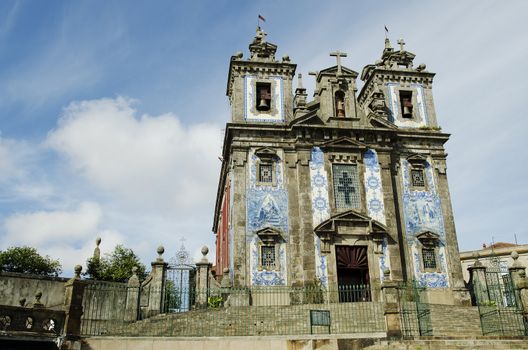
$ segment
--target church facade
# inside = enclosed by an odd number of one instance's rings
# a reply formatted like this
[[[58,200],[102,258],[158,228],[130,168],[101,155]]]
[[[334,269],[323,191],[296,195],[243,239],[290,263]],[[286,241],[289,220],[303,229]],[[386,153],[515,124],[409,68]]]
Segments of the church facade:
[[[432,95],[433,73],[427,71],[425,65],[414,66],[415,55],[405,50],[403,39],[399,41],[399,50],[394,49],[387,38],[380,61],[365,66],[361,75],[341,63],[346,54],[338,51],[330,54],[337,60],[337,65],[312,73],[315,78],[314,98],[310,102],[300,74],[295,76],[296,65],[287,56],[276,59],[277,46],[267,41],[265,33],[259,28],[249,47],[250,56],[246,59],[241,52],[231,57],[226,91],[231,107],[231,120],[226,124],[222,164],[216,202],[213,230],[216,235],[216,275],[228,279],[234,287],[317,286],[324,288],[351,285],[368,285],[372,290],[372,300],[379,299],[383,281],[412,281],[428,288],[431,301],[446,303],[467,303],[468,297],[463,280],[447,179],[445,143],[449,137],[438,125]],[[355,83],[358,76],[364,83],[359,93]]]

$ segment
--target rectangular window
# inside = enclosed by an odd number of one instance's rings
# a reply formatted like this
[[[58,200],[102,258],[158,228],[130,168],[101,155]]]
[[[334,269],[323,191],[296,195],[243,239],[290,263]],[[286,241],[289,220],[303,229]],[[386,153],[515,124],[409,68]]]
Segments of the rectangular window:
[[[429,249],[424,248],[422,251],[423,264],[425,269],[436,269],[437,265],[436,263],[436,259],[435,250],[433,249]]]
[[[423,169],[413,169],[411,170],[412,186],[417,187],[425,187],[424,173]]]
[[[333,164],[333,179],[335,202],[336,208],[347,208],[349,209],[360,208],[360,201],[359,184],[357,167],[356,165],[342,164]]]
[[[260,82],[256,83],[256,109],[259,111],[269,111],[271,106],[271,83],[267,83]]]
[[[267,269],[271,269],[275,268],[275,246],[261,246],[261,265],[262,267]]]
[[[400,99],[400,103],[402,115],[403,118],[407,118],[412,119],[413,117],[413,112],[412,95],[412,91],[399,90]]]
[[[259,168],[258,181],[262,183],[272,183],[273,181],[273,168],[272,164],[260,163]]]

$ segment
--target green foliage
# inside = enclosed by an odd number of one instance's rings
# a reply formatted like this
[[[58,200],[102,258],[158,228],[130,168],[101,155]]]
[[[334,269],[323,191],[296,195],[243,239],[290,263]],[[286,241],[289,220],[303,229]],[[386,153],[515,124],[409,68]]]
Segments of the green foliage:
[[[180,308],[181,304],[181,298],[177,288],[176,287],[174,281],[170,280],[167,280],[165,286],[165,303],[166,305],[165,310],[169,312],[171,312]]]
[[[131,249],[123,247],[122,245],[117,245],[112,253],[106,255],[99,259],[93,257],[87,260],[87,270],[84,275],[89,276],[89,278],[98,280],[122,282],[126,281],[132,276],[132,269],[135,265],[138,269],[137,274],[140,280],[146,279],[146,266],[141,263],[139,259]]]
[[[62,271],[62,267],[58,260],[54,260],[48,256],[41,256],[35,248],[24,246],[22,247],[11,247],[4,251],[0,251],[0,271],[25,273],[49,276],[58,276]]]
[[[208,299],[208,306],[212,308],[219,308],[222,304],[223,300],[221,296],[210,296]]]

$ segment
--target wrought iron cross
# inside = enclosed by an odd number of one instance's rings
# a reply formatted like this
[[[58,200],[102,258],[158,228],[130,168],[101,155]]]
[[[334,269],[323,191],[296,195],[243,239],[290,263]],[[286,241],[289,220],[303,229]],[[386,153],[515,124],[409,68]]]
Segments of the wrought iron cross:
[[[400,51],[402,52],[404,51],[404,47],[405,43],[403,39],[401,37],[397,42],[400,46]]]
[[[347,54],[338,50],[339,51],[331,52],[329,56],[336,57],[337,65],[337,74],[338,76],[342,74],[341,65],[341,57],[347,57]]]
[[[348,173],[344,172],[339,180],[339,184],[337,188],[338,192],[340,192],[344,194],[346,204],[349,205],[351,204],[350,198],[350,194],[355,192],[355,189],[353,185],[352,187],[352,178],[348,177]]]

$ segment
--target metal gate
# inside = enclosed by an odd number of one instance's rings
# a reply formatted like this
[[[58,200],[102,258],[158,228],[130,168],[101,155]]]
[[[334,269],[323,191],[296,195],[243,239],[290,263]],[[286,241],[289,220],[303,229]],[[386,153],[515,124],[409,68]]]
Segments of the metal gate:
[[[421,286],[417,281],[415,281],[402,285],[399,289],[399,304],[403,336],[432,336],[433,334],[430,305],[428,302],[427,297],[426,287]]]
[[[194,291],[196,270],[195,264],[191,264],[189,253],[182,244],[174,257],[170,261],[166,273],[164,306],[164,312],[170,313],[179,312],[188,312],[194,303],[195,295]]]
[[[497,259],[492,261],[491,266],[486,269],[485,278],[485,285],[477,285],[475,290],[483,335],[512,336],[519,336],[528,335],[528,330],[523,315],[523,306],[518,292],[514,287],[510,274],[500,267],[500,263]]]

